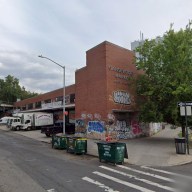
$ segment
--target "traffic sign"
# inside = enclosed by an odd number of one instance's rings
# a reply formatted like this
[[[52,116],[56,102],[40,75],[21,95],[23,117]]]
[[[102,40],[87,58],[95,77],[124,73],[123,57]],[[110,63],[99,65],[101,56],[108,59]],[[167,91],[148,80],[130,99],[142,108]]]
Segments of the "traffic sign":
[[[184,106],[192,106],[192,101],[188,102],[178,102],[177,105],[181,107]]]

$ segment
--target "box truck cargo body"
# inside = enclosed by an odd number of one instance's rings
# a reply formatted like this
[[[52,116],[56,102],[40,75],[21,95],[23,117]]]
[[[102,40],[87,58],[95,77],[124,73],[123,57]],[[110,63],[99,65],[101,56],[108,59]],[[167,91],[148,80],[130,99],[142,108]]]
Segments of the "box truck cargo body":
[[[51,113],[34,113],[32,116],[32,121],[31,123],[33,127],[40,127],[49,125],[53,125],[54,123],[53,118],[53,114]]]
[[[23,121],[22,122],[21,129],[26,130],[36,129],[40,128],[44,126],[53,125],[53,114],[51,113],[37,112],[32,113],[28,114],[28,116],[25,114],[23,114],[22,119]]]

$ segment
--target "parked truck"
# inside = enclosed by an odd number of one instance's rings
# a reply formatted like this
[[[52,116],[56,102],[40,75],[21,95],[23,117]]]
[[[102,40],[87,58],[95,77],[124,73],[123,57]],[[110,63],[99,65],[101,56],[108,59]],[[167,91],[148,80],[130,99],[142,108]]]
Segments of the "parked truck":
[[[54,124],[53,121],[53,115],[52,113],[40,112],[36,112],[29,114],[30,118],[28,119],[25,118],[25,114],[23,114],[22,119],[22,124],[20,128],[20,129],[25,130],[29,130],[41,128],[41,127],[46,126],[52,125]]]
[[[28,126],[26,127],[31,126],[31,119],[32,113],[16,113],[18,114],[13,114],[14,117],[18,119],[16,120],[14,120],[11,124],[10,129],[13,130],[20,130],[23,125]]]
[[[51,126],[46,126],[41,128],[41,133],[45,134],[48,137],[52,136],[53,134],[62,133],[63,133],[63,121],[59,121],[55,122],[55,124]],[[75,132],[75,124],[73,123],[65,123],[65,133],[68,134],[74,134]]]
[[[13,117],[12,118],[8,120],[7,125],[7,127],[11,129],[12,130],[19,130],[19,126],[17,126],[21,124],[21,117],[15,117],[17,116]]]

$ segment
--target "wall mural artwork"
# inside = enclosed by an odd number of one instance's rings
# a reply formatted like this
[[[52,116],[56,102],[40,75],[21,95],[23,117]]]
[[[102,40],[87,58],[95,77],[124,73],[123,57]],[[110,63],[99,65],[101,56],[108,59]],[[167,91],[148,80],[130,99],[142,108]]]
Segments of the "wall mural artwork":
[[[97,132],[101,133],[104,132],[104,124],[102,122],[96,121],[89,121],[88,124],[87,131],[90,132]]]
[[[93,120],[93,115],[91,114],[87,114],[87,119]]]
[[[85,120],[81,119],[77,119],[76,122],[75,134],[78,136],[81,136],[82,134],[86,134],[86,125]]]
[[[128,93],[124,91],[114,91],[113,94],[113,99],[115,103],[123,104],[128,105],[132,104],[131,103],[131,98],[129,94],[130,93]]]
[[[116,117],[114,114],[110,113],[105,117],[107,117],[105,121],[103,120],[101,115],[98,113],[93,114],[89,113],[82,112],[81,117],[82,118],[76,119],[76,136],[86,137],[89,138],[93,139],[106,140],[106,138],[110,138],[111,141],[124,140],[134,138],[136,137],[147,136],[148,132],[147,126],[140,123],[134,118],[130,120],[129,121],[125,119],[121,120],[116,119]]]
[[[94,115],[94,119],[101,120],[101,115],[99,113],[95,113]]]
[[[89,138],[99,139],[103,138],[105,134],[105,130],[104,121],[101,121],[102,116],[98,113],[93,114],[84,112],[81,113],[81,118],[77,119],[76,120],[76,128],[75,135],[78,136],[87,136]]]
[[[102,139],[102,141],[104,137],[105,139],[105,123],[102,121],[90,121],[88,122],[87,131],[87,137],[89,138],[98,139]]]
[[[116,121],[115,120],[115,116],[113,114],[109,113],[107,116],[108,120]]]
[[[132,121],[131,124],[133,134],[136,135],[142,134],[142,131],[144,130],[142,130],[140,125],[139,122],[135,121]]]
[[[108,131],[108,134],[112,140],[120,140],[129,139],[137,137],[144,136],[147,134],[147,130],[145,126],[136,121],[135,120],[130,123],[125,120],[117,120],[114,124],[108,125],[106,126]]]
[[[132,133],[131,128],[125,120],[121,121],[118,120],[116,123],[116,127],[117,137],[118,140],[122,139],[126,139],[131,138],[133,137]]]
[[[86,119],[86,113],[81,113],[81,119]]]

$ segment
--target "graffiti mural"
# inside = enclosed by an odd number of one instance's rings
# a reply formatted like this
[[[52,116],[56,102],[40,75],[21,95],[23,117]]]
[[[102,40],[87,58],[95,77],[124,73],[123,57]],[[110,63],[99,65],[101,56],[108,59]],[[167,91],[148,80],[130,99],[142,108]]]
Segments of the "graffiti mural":
[[[130,123],[129,123],[125,120],[118,120],[114,123],[116,124],[108,125],[107,126],[108,134],[112,139],[113,140],[129,139],[137,137],[144,136],[146,135],[146,127],[138,122],[137,121],[133,121]]]
[[[86,131],[87,133],[86,128],[86,118],[87,116],[85,112],[82,112],[81,114],[81,118],[77,119],[76,118],[75,125],[75,134],[76,136],[85,137],[86,135]]]
[[[136,135],[142,134],[142,130],[140,126],[139,122],[135,121],[132,121],[131,124],[133,134]]]
[[[145,136],[149,135],[149,129],[145,128],[148,127],[144,124],[139,123],[139,122],[135,116],[132,118],[118,120],[116,116],[115,115],[111,113],[107,114],[105,121],[104,121],[99,113],[94,113],[94,114],[83,112],[82,111],[81,118],[77,119],[76,120],[76,135],[79,136],[87,137],[93,139],[106,140],[106,138],[110,138],[110,140],[115,141],[120,140],[129,139],[137,137]]]
[[[97,120],[101,120],[101,115],[99,113],[95,113],[94,115],[94,119]]]
[[[86,119],[86,113],[81,113],[81,119]]]
[[[87,137],[90,138],[97,139],[101,139],[105,137],[105,125],[103,121],[89,121],[87,127]]]
[[[107,116],[107,118],[114,121],[115,120],[115,116],[113,114],[109,113]]]
[[[124,91],[114,91],[113,94],[113,99],[115,103],[123,104],[128,105],[132,104],[131,103],[131,98],[129,94],[130,93],[128,93]]]
[[[87,119],[93,120],[93,115],[91,114],[87,114]]]
[[[125,120],[121,121],[118,120],[116,123],[116,127],[117,137],[118,141],[120,139],[124,139],[133,138],[133,137],[132,133],[131,128]]]
[[[92,131],[101,133],[104,132],[104,127],[103,123],[102,123],[98,121],[89,121],[88,124],[88,129],[87,127],[88,132],[92,132]]]
[[[85,120],[81,119],[77,119],[76,121],[75,134],[81,136],[79,135],[86,134],[86,125]]]

